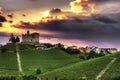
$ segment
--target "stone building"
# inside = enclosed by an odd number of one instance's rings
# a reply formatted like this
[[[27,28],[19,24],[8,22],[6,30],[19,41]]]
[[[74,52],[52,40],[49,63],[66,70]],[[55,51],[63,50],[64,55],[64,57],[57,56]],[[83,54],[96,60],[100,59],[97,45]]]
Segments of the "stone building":
[[[22,34],[22,43],[27,44],[39,44],[39,33],[30,33],[30,31],[26,31],[28,32],[26,34]]]

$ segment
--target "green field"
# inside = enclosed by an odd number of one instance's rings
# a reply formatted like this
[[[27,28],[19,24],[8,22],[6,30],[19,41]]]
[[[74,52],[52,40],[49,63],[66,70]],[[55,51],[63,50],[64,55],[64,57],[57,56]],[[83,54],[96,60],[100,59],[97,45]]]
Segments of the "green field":
[[[89,80],[94,80],[96,77],[101,71],[102,70],[106,68],[106,66],[110,63],[113,58],[117,58],[117,59],[109,69],[102,75],[101,79],[109,80],[110,79],[114,77],[116,77],[120,76],[120,53],[111,54],[106,56],[101,57],[88,60],[83,61],[76,57],[68,54],[59,48],[57,47],[46,50],[36,50],[34,46],[30,45],[19,45],[19,53],[22,67],[24,75],[33,75],[36,73],[36,69],[39,69],[43,72],[39,75],[37,75],[37,77],[42,78],[44,79],[42,80],[46,80],[47,77],[50,80],[54,80],[55,77],[60,78],[66,78],[69,80],[73,78],[76,79],[80,79],[78,78],[84,77],[85,79],[85,77]],[[1,51],[4,47],[7,51],[3,53],[3,52],[0,51],[0,76],[8,76],[17,75],[19,74],[17,58],[16,53],[16,45],[10,45],[1,47],[0,48]]]
[[[118,54],[114,54],[109,57],[116,57],[117,59],[111,67],[106,71],[105,76],[104,74],[102,78],[106,78],[104,79],[116,77],[120,76],[120,53],[116,53]]]
[[[120,53],[115,53],[117,54],[112,54],[108,56],[100,57],[101,58],[92,59],[85,61],[76,63],[70,66],[68,66],[54,70],[55,71],[48,72],[44,74],[40,75],[40,77],[45,78],[49,78],[49,80],[52,80],[56,77],[60,78],[64,78],[64,77],[68,79],[73,79],[71,78],[80,79],[82,77],[86,77],[88,80],[95,79],[97,75],[102,71],[100,70],[103,70],[112,59],[116,57],[117,59],[115,62],[110,68],[103,76],[102,79],[105,80],[103,79],[107,80],[105,79],[109,80],[111,78],[115,77],[120,76],[120,62],[119,64],[120,60]]]
[[[46,50],[28,50],[20,51],[21,60],[24,73],[29,74],[31,74],[31,71],[34,75],[37,68],[40,68],[42,72],[43,73],[47,71],[54,70],[52,69],[60,68],[67,65],[72,64],[79,61],[79,59],[75,57],[71,56],[58,48],[52,48],[54,49]]]
[[[22,67],[23,69],[23,73],[29,75],[35,74],[36,73],[36,69],[39,68],[42,72],[42,73],[50,71],[54,69],[63,67],[64,66],[72,64],[76,62],[80,61],[79,58],[74,57],[66,53],[58,48],[54,48],[49,50],[36,50],[33,46],[29,45],[19,45],[19,51],[21,62]],[[0,70],[1,68],[0,74],[6,75],[10,73],[10,75],[14,75],[14,72],[16,75],[16,73],[18,74],[17,58],[16,55],[15,50],[16,52],[16,45],[10,45],[8,46],[4,46],[1,48],[0,49],[4,48],[7,49],[7,52],[5,53],[0,52]]]
[[[7,52],[3,53],[0,51],[0,76],[11,75],[17,75],[19,73],[18,70],[17,61],[16,57],[16,53],[14,53],[15,49],[16,46],[14,45],[9,46],[11,45],[7,46],[4,46],[0,48],[0,49],[4,48],[7,49]]]

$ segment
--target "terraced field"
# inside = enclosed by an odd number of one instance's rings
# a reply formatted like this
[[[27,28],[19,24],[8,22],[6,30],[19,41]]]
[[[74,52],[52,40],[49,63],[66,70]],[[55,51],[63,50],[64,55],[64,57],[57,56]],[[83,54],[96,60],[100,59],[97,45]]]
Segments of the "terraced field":
[[[29,75],[33,75],[36,73],[36,69],[40,68],[39,69],[43,72],[39,75],[36,76],[43,79],[41,80],[46,80],[47,77],[50,80],[54,80],[56,76],[59,80],[59,78],[66,78],[69,80],[74,78],[76,80],[82,78],[87,78],[88,80],[92,80],[96,79],[96,78],[100,73],[103,70],[112,62],[112,60],[116,58],[116,60],[105,70],[104,74],[101,75],[100,79],[105,80],[109,80],[115,77],[116,77],[120,76],[120,53],[117,53],[109,55],[102,57],[92,59],[84,61],[81,61],[80,59],[70,55],[63,51],[59,48],[58,47],[44,50],[36,50],[34,46],[30,45],[19,45],[19,48],[18,53],[20,58],[21,64],[23,71],[24,74]],[[0,76],[8,76],[17,75],[19,74],[17,58],[16,52],[17,53],[16,49],[16,45],[10,45],[1,47],[0,48],[1,51],[4,48],[8,51],[4,52],[0,51]]]
[[[58,48],[54,48],[49,50],[36,50],[33,46],[29,45],[19,45],[19,52],[21,63],[23,69],[23,73],[28,74],[26,75],[31,75],[36,73],[36,69],[39,68],[42,72],[42,73],[53,70],[53,69],[60,68],[67,65],[72,64],[76,62],[80,61],[79,58],[74,57],[66,53]],[[18,66],[16,52],[16,45],[10,45],[8,46],[4,46],[1,48],[0,49],[4,48],[7,49],[7,52],[4,53],[0,52],[0,74],[6,75],[10,73],[10,75],[14,74],[15,72],[16,76],[19,72],[18,71]]]
[[[86,61],[76,63],[70,66],[68,66],[54,70],[55,71],[48,72],[41,75],[40,76],[40,77],[45,78],[49,78],[49,80],[54,80],[55,77],[61,78],[65,78],[64,77],[70,80],[70,79],[74,78],[77,79],[81,79],[79,78],[84,77],[85,79],[85,77],[89,80],[91,80],[96,79],[96,78],[99,74],[101,71],[101,70],[105,69],[107,65],[111,62],[111,59],[112,61],[115,56],[117,59],[113,65],[109,68],[110,69],[106,71],[105,74],[102,75],[102,79],[106,79],[104,80],[108,79],[108,80],[113,77],[118,76],[120,76],[120,67],[119,69],[120,63],[119,64],[120,59],[119,61],[120,57],[120,53],[115,53],[117,54],[112,54],[108,56],[101,57],[99,58],[93,59]]]
[[[117,59],[113,64],[106,72],[102,77],[104,79],[109,79],[107,78],[112,79],[113,77],[117,77],[120,76],[120,53],[116,53],[116,54],[111,55],[111,57],[116,57]]]

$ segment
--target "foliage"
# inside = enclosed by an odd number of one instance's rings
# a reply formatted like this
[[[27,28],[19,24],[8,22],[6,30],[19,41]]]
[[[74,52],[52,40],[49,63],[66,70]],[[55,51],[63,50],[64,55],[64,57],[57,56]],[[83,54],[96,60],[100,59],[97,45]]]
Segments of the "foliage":
[[[21,80],[40,80],[38,78],[32,75],[28,76],[23,76],[23,79]]]
[[[6,48],[2,48],[1,51],[2,53],[6,53],[7,51],[7,49]]]
[[[90,51],[89,53],[85,53],[84,55],[80,55],[79,58],[84,60],[88,60],[89,59],[98,57],[105,56],[105,54],[101,53],[103,52],[99,53],[99,54],[94,51]]]
[[[41,74],[41,70],[39,69],[37,69],[36,72],[36,74]]]
[[[0,77],[0,80],[16,80],[16,77],[12,76],[6,76],[4,77]]]
[[[66,49],[64,48],[62,48],[63,50],[69,54],[79,54],[81,52],[77,49],[74,49],[70,47]]]
[[[20,38],[17,36],[16,38],[16,42],[20,42]]]
[[[47,47],[45,48],[50,48],[55,46],[49,43],[48,43],[43,44]]]

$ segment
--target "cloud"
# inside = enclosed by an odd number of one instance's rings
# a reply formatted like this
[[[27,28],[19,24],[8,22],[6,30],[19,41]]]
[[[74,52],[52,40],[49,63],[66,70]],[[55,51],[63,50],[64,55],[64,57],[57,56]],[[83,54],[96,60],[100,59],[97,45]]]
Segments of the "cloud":
[[[15,14],[11,13],[7,15],[8,17],[12,19],[14,15]]]
[[[70,1],[71,10],[72,12],[84,14],[89,14],[94,13],[94,7],[95,5],[92,1],[88,0],[76,0],[71,2]]]
[[[7,21],[5,17],[4,16],[0,16],[0,22],[3,22]]]
[[[0,8],[0,14],[2,14],[3,13],[2,8],[1,6]]]
[[[25,24],[21,26],[16,26],[16,28],[29,29],[34,30],[38,30],[42,31],[41,30],[57,33],[57,35],[44,35],[46,34],[42,35],[41,33],[41,36],[46,37],[60,38],[69,39],[73,39],[88,40],[88,41],[90,40],[94,41],[99,40],[108,40],[108,39],[112,41],[113,40],[120,40],[119,36],[120,32],[120,26],[119,28],[120,22],[120,21],[118,21],[116,22],[117,19],[115,18],[114,20],[114,17],[109,19],[109,16],[106,16],[105,19],[103,17],[99,17],[99,19],[97,19],[94,17],[89,18],[85,19],[74,18],[71,20],[67,19],[69,20],[56,20],[50,21],[46,23],[39,23],[35,25]],[[108,21],[108,22],[106,21],[107,19]],[[114,15],[109,15],[112,16]],[[111,23],[112,21],[112,25]]]
[[[115,23],[119,23],[115,20],[105,16],[100,16],[102,17],[96,17],[95,20],[105,23],[111,24]]]

